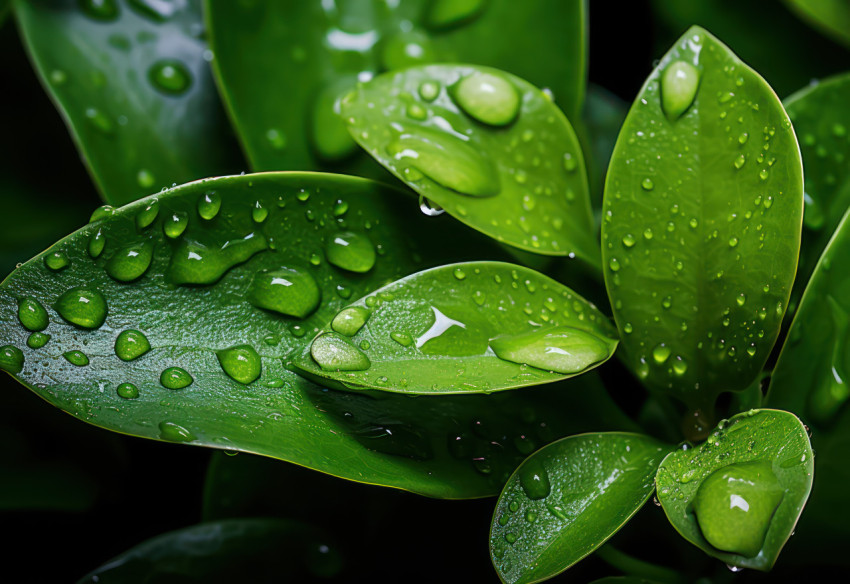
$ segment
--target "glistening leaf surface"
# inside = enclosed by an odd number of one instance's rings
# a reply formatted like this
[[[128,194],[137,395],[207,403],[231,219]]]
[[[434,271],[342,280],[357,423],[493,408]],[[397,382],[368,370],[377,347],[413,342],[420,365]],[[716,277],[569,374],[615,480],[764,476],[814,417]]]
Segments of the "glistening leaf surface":
[[[577,375],[603,363],[613,354],[617,344],[616,332],[602,312],[568,288],[530,268],[499,262],[469,262],[439,267],[414,274],[379,289],[341,310],[294,362],[312,377],[325,378],[356,389],[364,387],[407,394],[484,393],[552,382]],[[322,348],[337,342],[332,354]]]
[[[586,72],[586,2],[582,0],[546,0],[518,4],[512,0],[474,0],[467,2],[416,0],[389,3],[379,0],[329,3],[312,0],[293,2],[233,2],[229,0],[206,0],[206,15],[215,59],[213,64],[223,95],[251,165],[255,170],[318,169],[343,165],[358,150],[334,110],[334,101],[361,80],[391,69],[442,61],[461,61],[502,68],[543,87],[550,87],[565,110],[577,116],[584,96]],[[360,159],[354,168],[364,169],[369,161]]]
[[[670,522],[682,536],[708,554],[736,567],[770,570],[793,530],[807,500],[812,486],[814,458],[805,428],[798,418],[789,412],[777,410],[751,410],[720,422],[706,441],[697,448],[675,451],[664,459],[656,476],[657,495]]]
[[[424,402],[403,396],[354,394],[323,389],[286,369],[285,358],[302,347],[347,303],[411,271],[463,254],[493,257],[486,240],[446,218],[426,218],[401,194],[364,179],[308,173],[273,173],[206,180],[181,186],[114,211],[100,210],[96,220],[14,271],[0,287],[0,366],[52,404],[92,424],[132,435],[263,454],[350,479],[398,487],[433,496],[460,498],[494,494],[531,445],[539,445],[567,434],[616,423],[610,417],[616,410],[594,377],[571,382],[583,396],[582,405],[563,406],[563,387],[499,399],[480,396]],[[358,254],[341,254],[336,241],[341,232],[359,240]]]
[[[602,227],[604,276],[628,364],[648,386],[674,394],[693,408],[709,408],[718,392],[744,389],[758,375],[776,339],[792,286],[799,248],[803,201],[801,160],[795,136],[782,106],[765,81],[707,32],[694,26],[674,45],[651,74],[630,111],[615,148],[606,183]]]
[[[424,197],[464,223],[504,243],[540,254],[579,257],[590,263],[598,261],[599,253],[591,214],[586,172],[581,147],[569,122],[545,94],[521,78],[494,69],[464,65],[431,65],[387,73],[363,84],[340,100],[341,113],[353,137],[379,162]]]
[[[555,576],[594,551],[618,531],[643,505],[654,490],[654,477],[659,464],[670,449],[664,444],[646,436],[627,433],[595,433],[568,437],[546,446],[526,459],[508,481],[498,500],[491,525],[490,550],[493,563],[502,580],[510,584],[538,582]]]
[[[237,170],[232,161],[232,147],[226,135],[226,122],[204,54],[207,49],[204,39],[199,0],[172,3],[123,0],[52,0],[48,2],[16,1],[14,7],[21,33],[36,70],[64,118],[104,201],[120,205],[159,190],[161,187]]]

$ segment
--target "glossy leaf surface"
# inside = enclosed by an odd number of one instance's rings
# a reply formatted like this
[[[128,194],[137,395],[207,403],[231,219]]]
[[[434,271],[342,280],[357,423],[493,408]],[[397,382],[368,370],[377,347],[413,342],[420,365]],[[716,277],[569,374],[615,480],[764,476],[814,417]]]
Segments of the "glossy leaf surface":
[[[587,179],[580,145],[569,122],[545,94],[520,78],[494,69],[461,65],[432,65],[388,73],[363,84],[340,100],[341,114],[347,122],[353,137],[379,162],[433,204],[437,204],[459,220],[506,244],[539,254],[579,257],[591,263],[599,259],[590,208]]]
[[[199,0],[176,3],[120,0],[98,1],[52,0],[45,2],[15,1],[15,12],[23,38],[39,77],[63,116],[94,181],[105,201],[120,205],[174,184],[237,170],[232,162],[232,150],[225,133],[226,123],[206,60]]]
[[[273,573],[279,578],[327,578],[337,575],[342,566],[341,558],[324,533],[310,526],[296,522],[274,519],[233,519],[201,524],[160,535],[144,542],[119,555],[79,580],[79,584],[87,583],[174,582],[200,581],[214,583],[227,583],[237,581],[265,581]]]
[[[653,492],[656,468],[670,449],[664,444],[646,436],[627,433],[595,433],[568,437],[546,446],[525,460],[508,481],[499,498],[491,526],[490,537],[491,557],[501,579],[508,583],[528,583],[542,581],[562,572],[598,548],[621,528],[643,505]]]
[[[789,412],[777,410],[751,410],[719,423],[706,442],[697,448],[675,451],[664,459],[656,477],[657,495],[670,522],[683,537],[707,553],[733,566],[767,571],[773,566],[783,546],[792,533],[811,490],[814,458],[805,428],[798,418]]]
[[[415,403],[406,397],[358,395],[321,388],[285,369],[286,357],[306,344],[347,302],[402,276],[401,271],[424,268],[453,256],[493,254],[476,235],[447,218],[426,218],[400,194],[363,179],[320,174],[273,173],[206,180],[178,187],[114,211],[98,210],[97,219],[13,272],[0,287],[0,321],[4,345],[0,349],[0,366],[54,405],[93,424],[132,435],[265,454],[354,480],[393,486],[435,496],[461,498],[494,494],[525,453],[526,444],[541,444],[576,431],[615,424],[609,413],[617,410],[592,378],[570,382],[583,397],[582,406],[556,406],[565,398],[562,387],[503,398],[444,399]],[[374,263],[366,273],[350,271],[328,261],[327,248],[343,230],[372,245]],[[289,316],[310,302],[321,296],[314,311],[305,318]],[[490,444],[496,439],[521,445],[498,448]],[[480,425],[479,434],[460,440]],[[102,251],[91,242],[105,240]]]
[[[850,6],[845,0],[784,0],[791,10],[797,13],[802,19],[834,40],[850,48]]]
[[[312,376],[333,380],[348,388],[368,388],[412,394],[461,393],[483,393],[551,382],[579,374],[603,363],[613,354],[617,344],[616,331],[601,312],[570,289],[531,269],[500,262],[470,262],[443,266],[408,276],[376,291],[341,310],[295,361],[297,366]],[[350,358],[329,359],[321,346],[332,338]]]
[[[334,112],[334,100],[352,88],[358,79],[367,79],[386,70],[438,61],[466,62],[498,67],[524,77],[541,87],[551,87],[566,112],[579,112],[584,95],[586,71],[586,3],[582,0],[549,0],[519,4],[510,0],[474,0],[470,2],[415,0],[389,3],[378,0],[330,3],[317,1],[244,3],[227,0],[206,0],[206,12],[215,59],[213,63],[223,95],[254,170],[318,169],[343,163],[358,150]],[[533,37],[525,34],[528,29],[536,31]]]
[[[791,125],[780,103],[765,81],[707,32],[694,26],[674,45],[651,74],[630,111],[615,148],[606,184],[602,229],[605,280],[626,355],[624,360],[647,386],[673,393],[693,408],[709,408],[718,392],[744,389],[758,375],[775,341],[793,282],[800,239],[802,207],[802,170],[798,147]]]

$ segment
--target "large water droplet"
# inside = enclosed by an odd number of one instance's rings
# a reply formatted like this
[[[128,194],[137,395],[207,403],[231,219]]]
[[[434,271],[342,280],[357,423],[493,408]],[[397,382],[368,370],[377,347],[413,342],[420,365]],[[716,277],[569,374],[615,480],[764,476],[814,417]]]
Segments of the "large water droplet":
[[[421,212],[425,215],[431,217],[442,215],[446,211],[438,205],[437,205],[426,198],[420,194],[419,199],[419,207]]]
[[[597,336],[582,330],[565,326],[543,328],[516,335],[506,335],[490,340],[490,346],[499,358],[519,364],[526,364],[542,369],[567,374],[577,373],[608,357],[609,351],[607,344]]]
[[[176,442],[191,442],[197,438],[187,429],[175,423],[167,421],[159,423],[160,437],[165,440]]]
[[[214,190],[206,193],[198,200],[197,209],[200,217],[206,220],[210,220],[217,216],[222,204],[221,197]]]
[[[304,318],[310,314],[318,307],[321,297],[321,291],[314,277],[307,271],[300,268],[283,267],[277,270],[260,272],[255,275],[250,287],[247,298],[250,303],[260,308],[299,318]]]
[[[150,81],[156,89],[166,94],[177,95],[184,93],[190,86],[192,82],[192,76],[190,72],[182,62],[175,60],[161,60],[153,64],[148,72],[148,77]]]
[[[147,353],[152,348],[146,336],[140,331],[130,329],[121,332],[116,339],[114,349],[117,356],[124,361],[131,361]]]
[[[67,255],[61,251],[53,251],[44,256],[44,263],[47,268],[55,272],[60,271],[66,268],[70,265],[70,261]]]
[[[369,318],[369,312],[366,308],[359,306],[352,306],[343,309],[335,316],[331,324],[332,329],[339,333],[350,337],[356,334],[362,327]]]
[[[8,372],[12,374],[19,374],[23,368],[24,362],[24,356],[21,350],[11,345],[5,345],[0,348],[0,369]]]
[[[139,391],[136,385],[127,382],[117,385],[116,392],[118,396],[124,399],[136,399],[139,395]]]
[[[194,380],[188,372],[179,367],[169,367],[162,372],[160,376],[160,382],[166,388],[175,390],[184,388],[192,384]]]
[[[348,341],[347,338],[337,333],[330,332],[322,334],[311,343],[311,356],[322,369],[332,371],[358,371],[367,369],[371,366],[371,362],[363,352]]]
[[[491,73],[477,72],[461,79],[453,89],[453,95],[460,108],[471,117],[483,123],[494,126],[503,126],[512,122],[519,114],[520,97],[515,87],[504,77]]]
[[[551,489],[550,480],[548,474],[542,462],[535,458],[531,458],[525,461],[519,470],[519,478],[521,486],[528,497],[533,500],[538,500],[546,498],[550,493]]]
[[[181,235],[185,230],[188,224],[188,214],[180,211],[175,211],[164,220],[163,227],[163,232],[168,238],[175,239]]]
[[[63,353],[64,358],[70,363],[78,367],[83,367],[88,365],[90,361],[87,355],[82,352],[78,350],[71,350]]]
[[[95,259],[100,256],[104,249],[106,241],[106,239],[102,228],[99,228],[90,238],[88,244],[88,252],[91,258]]]
[[[339,232],[327,239],[325,254],[330,263],[340,268],[357,273],[366,273],[374,266],[376,259],[375,249],[369,238],[364,235],[353,232]]]
[[[693,65],[683,61],[674,61],[663,72],[661,80],[661,95],[662,109],[669,120],[675,121],[689,109],[696,96],[700,80],[700,71]]]
[[[19,300],[18,307],[18,317],[21,324],[30,331],[40,331],[45,329],[48,325],[49,321],[47,312],[41,303],[34,298],[28,297]]]
[[[150,239],[146,241],[133,243],[117,251],[110,259],[105,267],[107,274],[116,280],[123,282],[130,282],[142,276],[147,270],[150,267],[153,255],[153,243]]]
[[[752,462],[731,464],[714,472],[701,483],[694,500],[694,510],[700,530],[707,541],[717,549],[753,558],[760,552],[774,512],[782,499],[784,492],[767,460]]]
[[[246,385],[256,380],[261,375],[261,359],[255,349],[249,345],[240,345],[216,352],[216,354],[221,365],[226,374],[236,381]]]
[[[232,267],[247,260],[255,254],[267,248],[266,239],[260,234],[250,233],[243,238],[226,241],[220,244],[208,245],[199,241],[185,240],[181,241],[173,253],[168,272],[170,280],[176,284],[199,284],[203,285],[215,283]]]
[[[140,211],[136,216],[136,223],[137,229],[142,230],[150,226],[157,217],[159,212],[160,205],[157,200],[153,200]]]
[[[82,328],[95,329],[101,326],[105,320],[107,313],[107,304],[105,299],[99,291],[92,287],[77,287],[67,291],[55,302],[54,307],[61,317],[70,323]]]
[[[34,332],[28,336],[27,343],[28,346],[33,349],[38,349],[44,347],[51,338],[51,335],[46,334],[41,332]]]

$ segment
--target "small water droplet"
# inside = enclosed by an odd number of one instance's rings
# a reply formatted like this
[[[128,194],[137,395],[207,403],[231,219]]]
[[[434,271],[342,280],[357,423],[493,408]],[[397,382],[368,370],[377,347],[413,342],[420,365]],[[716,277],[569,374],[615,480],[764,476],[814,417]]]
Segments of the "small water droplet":
[[[647,191],[650,191],[654,189],[654,183],[651,179],[647,177],[642,180],[641,185],[642,188]]]
[[[175,390],[182,389],[192,384],[194,380],[188,372],[179,367],[171,367],[164,369],[160,376],[160,382],[165,388]]]
[[[653,358],[656,363],[661,364],[665,363],[670,356],[672,350],[664,343],[660,343],[653,349],[652,354]]]
[[[52,336],[41,332],[34,332],[28,336],[27,343],[28,346],[33,349],[38,349],[44,347],[48,343]]]
[[[148,78],[156,89],[166,94],[173,95],[179,95],[188,90],[192,82],[192,76],[189,70],[182,62],[171,59],[157,61],[152,65],[148,72]]]
[[[217,215],[221,207],[221,198],[215,191],[210,191],[206,193],[199,199],[197,208],[200,217],[206,220],[211,220]]]
[[[131,361],[147,353],[152,348],[147,338],[142,332],[132,329],[128,329],[120,333],[116,339],[114,349],[117,356],[122,360],[127,361]]]
[[[89,365],[89,357],[82,352],[78,350],[71,350],[63,353],[63,357],[70,363],[78,367],[83,367]]]
[[[426,216],[433,217],[441,215],[445,212],[442,207],[432,202],[423,196],[421,194],[419,197],[419,207],[421,212]]]
[[[366,273],[374,266],[376,259],[375,248],[367,236],[358,233],[348,231],[339,232],[328,238],[325,248],[325,256],[331,264],[348,271],[359,273]]]
[[[518,115],[520,103],[520,97],[515,87],[504,77],[492,73],[476,72],[461,80],[453,89],[454,98],[460,107],[466,114],[480,122],[494,126],[503,126],[512,122]]]
[[[432,102],[440,94],[440,83],[433,81],[423,81],[419,87],[419,94],[422,99],[428,102]]]
[[[130,282],[140,277],[147,271],[151,264],[153,256],[153,242],[150,240],[134,243],[120,249],[110,258],[105,267],[105,271],[113,278],[121,282]]]
[[[549,476],[542,462],[537,458],[532,457],[526,460],[520,468],[518,472],[520,484],[527,497],[533,500],[538,500],[546,498],[551,493],[551,488]]]
[[[162,439],[174,442],[190,442],[196,440],[196,436],[185,428],[175,423],[167,421],[159,423],[160,436]]]
[[[48,327],[49,321],[47,311],[39,301],[31,297],[20,298],[18,305],[18,317],[21,324],[27,329],[31,331],[41,331]]]
[[[322,369],[332,371],[359,371],[368,369],[372,364],[364,353],[348,341],[346,337],[334,332],[320,334],[311,344],[311,356]]]
[[[183,234],[188,224],[188,214],[180,211],[175,211],[166,218],[163,223],[163,233],[169,238],[174,239]]]
[[[127,382],[118,385],[116,391],[118,396],[124,399],[134,399],[138,398],[139,394],[138,388],[134,384]]]
[[[221,366],[227,375],[239,383],[246,385],[258,379],[261,373],[261,359],[259,355],[253,347],[247,344],[232,347],[216,352],[216,355]]]
[[[64,292],[53,306],[61,317],[70,323],[82,328],[91,329],[99,328],[105,320],[107,313],[107,306],[105,298],[98,290],[92,287],[77,287]]]

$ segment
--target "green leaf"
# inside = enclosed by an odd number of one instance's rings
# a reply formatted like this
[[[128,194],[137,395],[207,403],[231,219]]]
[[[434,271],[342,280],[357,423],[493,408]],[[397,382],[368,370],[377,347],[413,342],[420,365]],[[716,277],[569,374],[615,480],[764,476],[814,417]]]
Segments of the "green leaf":
[[[402,276],[402,271],[425,268],[451,257],[493,255],[478,235],[445,218],[426,218],[400,194],[365,179],[309,173],[267,173],[189,183],[116,210],[99,209],[96,220],[17,269],[0,287],[0,365],[48,402],[92,424],[131,435],[269,455],[349,479],[392,486],[440,497],[464,498],[493,494],[531,446],[577,431],[620,424],[610,414],[617,411],[594,377],[571,382],[584,401],[565,407],[562,386],[506,398],[441,399],[425,403],[402,396],[354,394],[323,389],[287,370],[287,357],[302,348],[347,302]],[[326,249],[343,233],[355,234],[375,247],[374,266],[365,274],[329,263]],[[116,256],[143,273],[130,283],[108,272]],[[304,284],[313,281],[322,295],[315,311],[302,319],[297,316],[315,289]],[[130,252],[140,246],[153,249],[147,271]],[[48,313],[48,326],[40,332],[41,320],[30,309],[36,301]],[[91,258],[92,238],[106,241],[96,258]],[[142,333],[151,348],[145,352],[137,334],[120,335],[127,330]],[[223,352],[239,353],[244,359],[222,359]],[[246,385],[258,365],[261,376]],[[466,437],[480,423],[485,429],[473,436]],[[507,441],[504,448],[491,445],[496,439]]]
[[[580,144],[569,122],[545,94],[522,79],[493,69],[463,65],[430,65],[382,75],[360,86],[340,101],[341,113],[355,139],[378,161],[425,198],[459,220],[497,240],[528,251],[548,255],[577,256],[592,264],[599,258],[590,208],[587,180]]]
[[[583,124],[589,137],[588,165],[591,188],[591,199],[595,217],[598,222],[602,199],[605,177],[612,153],[620,130],[628,112],[628,105],[618,97],[599,86],[590,84],[588,88],[587,96],[582,117]]]
[[[208,48],[202,37],[200,0],[176,3],[117,0],[57,0],[50,2],[15,1],[15,12],[21,33],[37,73],[66,122],[104,200],[113,204],[122,204],[159,190],[161,187],[236,170],[224,132],[226,123],[204,55]]]
[[[530,269],[502,262],[469,262],[439,267],[405,277],[368,295],[340,311],[294,362],[311,377],[332,380],[343,387],[368,388],[410,394],[484,393],[552,382],[579,374],[603,363],[613,354],[617,344],[616,331],[596,307],[556,281]]]
[[[814,458],[805,427],[794,414],[778,410],[751,410],[719,423],[706,442],[697,448],[675,451],[663,460],[656,478],[658,497],[670,522],[681,535],[709,555],[718,558],[732,566],[767,571],[773,566],[783,546],[792,533],[811,490]]]
[[[508,481],[499,498],[491,525],[490,548],[493,563],[502,580],[510,584],[539,582],[557,575],[594,551],[618,531],[643,505],[653,492],[656,469],[670,449],[662,443],[643,435],[626,433],[595,433],[568,437],[544,447],[525,460]]]
[[[503,68],[553,90],[566,112],[579,112],[584,94],[587,61],[586,2],[582,0],[549,0],[519,4],[511,0],[474,0],[457,4],[449,0],[408,0],[392,3],[364,0],[329,5],[316,0],[287,3],[273,2],[246,3],[227,0],[206,0],[206,16],[215,57],[213,65],[223,96],[254,170],[318,169],[343,163],[358,150],[333,110],[336,98],[353,87],[356,81],[390,69],[438,61],[467,62]],[[361,159],[354,168],[366,169]],[[536,31],[532,38],[526,34],[528,30]]]
[[[817,261],[850,204],[850,171],[845,161],[850,154],[850,113],[846,106],[850,98],[850,73],[845,73],[813,84],[799,91],[785,100],[784,104],[799,136],[805,171],[805,207],[803,221],[804,226],[800,264],[798,271],[797,284],[801,293]]]
[[[765,362],[776,339],[792,286],[799,247],[803,201],[801,160],[792,127],[778,99],[763,79],[702,28],[693,27],[674,45],[651,74],[630,111],[619,137],[607,176],[602,230],[605,279],[625,352],[624,360],[647,386],[674,394],[694,409],[709,411],[718,392],[744,389],[755,379]]]
[[[206,523],[166,533],[150,539],[115,557],[81,579],[79,583],[181,582],[198,581],[213,583],[227,583],[239,581],[265,581],[272,573],[278,578],[329,578],[337,575],[342,568],[342,560],[335,546],[329,546],[328,537],[320,530],[297,522],[274,519],[235,519]]]
[[[844,0],[784,0],[787,6],[803,20],[835,41],[850,48],[850,5]]]

